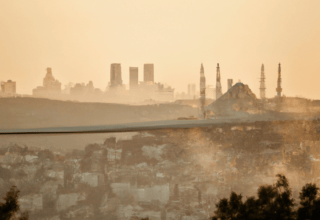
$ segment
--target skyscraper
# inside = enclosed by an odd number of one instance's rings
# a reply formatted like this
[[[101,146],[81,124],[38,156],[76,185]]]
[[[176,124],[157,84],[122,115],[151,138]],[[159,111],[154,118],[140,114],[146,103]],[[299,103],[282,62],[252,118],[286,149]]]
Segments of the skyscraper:
[[[219,63],[217,64],[217,68],[216,83],[216,100],[220,98],[222,96],[222,92],[221,81],[220,70]]]
[[[278,98],[279,97],[281,97],[282,88],[281,87],[281,65],[279,62],[278,71],[278,75],[277,86],[276,90]]]
[[[205,79],[203,64],[201,64],[200,75],[200,105],[201,115],[202,113],[204,117],[205,115],[204,109],[206,96],[205,89],[206,91],[206,77]]]
[[[261,71],[260,86],[260,97],[261,99],[265,99],[265,89],[266,91],[265,80],[264,65],[265,64],[262,64]]]
[[[152,64],[144,64],[144,82],[150,82],[154,83],[154,65]]]
[[[119,63],[113,63],[111,64],[110,73],[110,87],[122,86],[121,68],[121,64]]]
[[[129,67],[129,79],[130,77],[129,81],[130,89],[132,89],[137,88],[138,84],[138,67]]]

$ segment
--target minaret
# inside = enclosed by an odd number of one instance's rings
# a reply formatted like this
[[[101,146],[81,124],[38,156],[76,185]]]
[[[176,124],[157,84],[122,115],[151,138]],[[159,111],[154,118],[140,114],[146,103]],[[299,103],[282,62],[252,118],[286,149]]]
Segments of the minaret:
[[[265,77],[264,68],[264,64],[262,64],[261,71],[260,86],[260,97],[261,99],[265,99],[265,89],[266,91],[265,82]]]
[[[205,115],[204,109],[205,103],[205,98],[206,100],[205,93],[206,85],[206,81],[205,77],[204,72],[203,64],[201,64],[200,75],[200,105],[201,115],[202,113],[204,117]]]
[[[233,85],[233,79],[228,79],[228,91]]]
[[[216,100],[220,98],[222,95],[221,80],[220,71],[219,62],[217,65],[217,69],[216,84]]]
[[[278,71],[278,75],[277,86],[276,90],[277,94],[277,97],[281,97],[282,88],[281,87],[281,65],[279,62]]]

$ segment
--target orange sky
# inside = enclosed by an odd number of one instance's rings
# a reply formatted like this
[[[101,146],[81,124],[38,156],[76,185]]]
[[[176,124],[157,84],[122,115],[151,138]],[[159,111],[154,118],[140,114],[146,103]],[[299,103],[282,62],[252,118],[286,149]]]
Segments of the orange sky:
[[[143,80],[143,63],[155,63],[155,80],[169,84],[179,92],[186,91],[188,83],[196,83],[198,91],[200,65],[203,61],[207,84],[215,85],[215,72],[216,62],[221,64],[222,91],[226,91],[228,77],[237,82],[239,78],[259,96],[259,82],[261,63],[265,65],[267,97],[272,97],[276,94],[277,66],[280,61],[282,65],[283,94],[290,96],[302,96],[320,100],[320,90],[317,86],[320,82],[320,12],[320,0],[303,1],[299,0],[159,0],[58,0],[51,1],[33,0],[12,0],[10,1],[0,1],[0,80],[16,80],[18,93],[31,94],[33,88],[42,84],[46,67],[51,67],[54,75],[62,84],[93,81],[95,87],[105,89],[110,77],[110,63],[122,63],[122,75],[124,83],[128,83],[129,66],[139,66],[139,79]]]

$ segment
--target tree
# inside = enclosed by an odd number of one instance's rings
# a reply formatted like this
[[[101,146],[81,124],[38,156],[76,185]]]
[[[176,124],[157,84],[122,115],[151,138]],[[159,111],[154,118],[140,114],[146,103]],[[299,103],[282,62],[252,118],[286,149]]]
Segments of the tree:
[[[259,214],[262,219],[278,219],[289,220],[294,219],[294,209],[293,211],[294,204],[294,200],[292,197],[292,193],[289,187],[288,181],[284,175],[277,174],[278,179],[275,185],[260,186],[258,190],[258,198],[257,203],[258,201]]]
[[[317,195],[319,190],[319,188],[314,184],[309,183],[304,186],[301,191],[299,196],[300,200],[300,206],[298,210],[297,211],[297,220],[312,220],[319,219],[320,213],[320,199]]]
[[[257,193],[258,195],[258,200],[253,197],[249,197],[244,203],[242,200],[242,195],[232,192],[229,199],[225,198],[221,199],[216,206],[215,216],[212,217],[212,220],[218,220],[216,219],[227,220],[237,220],[248,219],[257,220],[255,219],[263,220],[267,220],[271,219],[276,220],[289,220],[294,219],[294,215],[295,213],[293,209],[294,204],[294,200],[292,197],[291,189],[289,187],[288,181],[285,176],[279,174],[277,175],[278,179],[276,184],[272,185],[260,186]]]
[[[19,213],[20,208],[19,206],[18,199],[20,191],[15,187],[17,186],[12,186],[10,190],[7,192],[5,197],[3,197],[3,201],[4,199],[5,203],[0,202],[0,219],[3,220],[10,220],[14,218],[20,220],[27,220],[29,219],[28,214],[27,212]],[[16,214],[20,214],[20,217],[16,218],[15,217]]]

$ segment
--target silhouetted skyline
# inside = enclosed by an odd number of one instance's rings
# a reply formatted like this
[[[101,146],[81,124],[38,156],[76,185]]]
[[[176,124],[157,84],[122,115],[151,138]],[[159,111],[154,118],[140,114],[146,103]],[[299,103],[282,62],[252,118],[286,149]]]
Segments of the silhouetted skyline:
[[[317,95],[320,45],[319,12],[320,2],[316,0],[306,2],[285,0],[281,1],[272,0],[265,2],[239,1],[235,2],[202,0],[197,2],[173,1],[155,1],[139,0],[134,2],[118,1],[105,2],[99,1],[55,1],[49,2],[33,1],[1,1],[0,6],[0,18],[4,23],[0,29],[0,80],[11,80],[17,82],[17,94],[31,94],[33,88],[41,85],[45,67],[52,67],[63,87],[70,82],[87,82],[91,80],[97,88],[104,89],[110,77],[110,63],[122,63],[123,82],[129,83],[129,66],[140,68],[139,82],[143,80],[143,63],[152,63],[156,65],[154,81],[170,84],[178,92],[186,92],[188,84],[198,82],[199,63],[203,63],[206,69],[207,82],[215,82],[216,62],[223,66],[222,88],[227,88],[227,79],[233,79],[248,84],[255,94],[259,94],[259,83],[261,62],[265,64],[266,72],[266,97],[273,97],[277,83],[277,63],[281,62],[283,68],[282,72],[284,96],[302,96],[315,99],[320,97]]]

